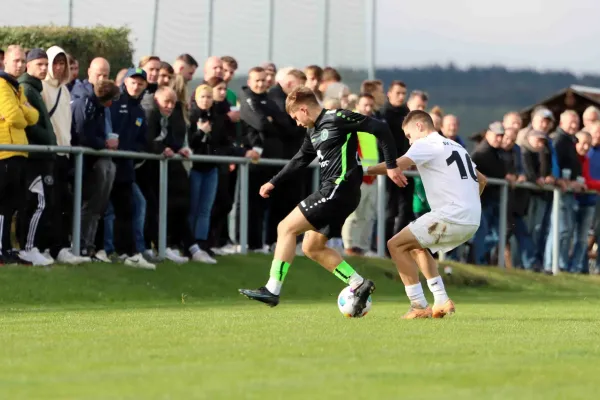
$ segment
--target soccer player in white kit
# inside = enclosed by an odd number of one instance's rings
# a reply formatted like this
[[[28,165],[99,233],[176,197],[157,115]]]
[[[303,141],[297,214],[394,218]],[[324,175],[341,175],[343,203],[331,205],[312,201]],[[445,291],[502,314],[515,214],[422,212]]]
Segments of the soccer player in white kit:
[[[445,138],[435,130],[433,122],[428,113],[418,110],[413,110],[404,118],[403,129],[412,147],[396,161],[398,166],[402,171],[408,170],[414,165],[420,174],[431,210],[410,224],[388,241],[388,248],[405,287],[406,293],[410,301],[410,310],[402,317],[406,319],[423,318],[441,318],[456,311],[454,304],[447,294],[435,260],[427,249],[433,253],[440,252],[447,252],[469,240],[479,228],[481,213],[480,196],[486,183],[486,177],[476,170],[475,166],[466,150],[456,142]],[[427,279],[428,286],[434,297],[434,307],[429,306],[423,292],[418,273],[419,269]],[[385,163],[368,168],[366,172],[370,175],[386,175]]]

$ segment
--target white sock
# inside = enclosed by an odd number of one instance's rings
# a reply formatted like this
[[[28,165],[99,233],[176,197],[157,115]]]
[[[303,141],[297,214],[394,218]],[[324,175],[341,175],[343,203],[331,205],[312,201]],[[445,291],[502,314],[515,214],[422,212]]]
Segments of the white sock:
[[[269,292],[270,292],[275,295],[280,295],[281,289],[284,281],[280,281],[274,278],[270,277],[266,285],[265,286]]]
[[[424,295],[421,283],[413,285],[405,286],[405,290],[408,297],[410,301],[411,305],[415,305],[419,307],[424,308],[428,305],[427,301]]]
[[[189,247],[190,254],[193,256],[193,255],[199,251],[200,251],[200,246],[199,248],[198,244],[193,244],[193,245]]]
[[[348,281],[348,285],[353,289],[355,289],[361,285],[364,281],[364,278],[357,273],[355,271],[350,277]]]
[[[427,280],[428,287],[434,296],[434,305],[442,305],[446,303],[449,299],[449,298],[445,290],[444,284],[441,276],[437,276],[437,277]]]

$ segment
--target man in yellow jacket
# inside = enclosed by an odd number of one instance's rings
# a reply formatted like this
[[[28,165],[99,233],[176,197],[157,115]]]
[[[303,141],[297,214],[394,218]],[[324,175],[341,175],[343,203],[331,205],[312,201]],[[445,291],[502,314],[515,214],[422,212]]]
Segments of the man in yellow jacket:
[[[25,71],[26,62],[24,49],[17,45],[10,45],[5,52],[5,70],[0,72],[0,144],[28,145],[25,128],[36,124],[39,118],[38,111],[29,104],[23,90],[17,80]],[[12,218],[25,194],[25,164],[27,153],[19,151],[1,150],[0,155],[0,264],[22,262],[12,250],[10,238]]]

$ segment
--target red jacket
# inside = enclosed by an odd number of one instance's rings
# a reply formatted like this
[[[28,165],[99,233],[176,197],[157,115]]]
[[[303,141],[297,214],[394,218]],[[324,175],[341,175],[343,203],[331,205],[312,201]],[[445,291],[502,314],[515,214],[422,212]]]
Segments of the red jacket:
[[[578,155],[580,161],[582,166],[582,173],[585,180],[585,183],[588,189],[600,192],[600,180],[593,179],[591,176],[590,171],[589,159],[588,156],[584,156]]]

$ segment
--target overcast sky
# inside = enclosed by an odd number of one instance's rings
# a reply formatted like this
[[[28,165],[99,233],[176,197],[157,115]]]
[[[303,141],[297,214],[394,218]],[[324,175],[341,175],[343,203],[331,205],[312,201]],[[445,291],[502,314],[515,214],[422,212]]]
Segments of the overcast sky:
[[[501,64],[510,67],[530,67],[538,69],[566,69],[576,73],[587,72],[600,73],[600,0],[375,0],[377,4],[376,45],[376,65],[381,66],[414,66],[453,62],[459,66]],[[280,66],[289,65],[300,67],[313,63],[340,66],[365,67],[367,53],[365,0],[329,0],[328,40],[324,40],[323,0],[273,0],[275,7],[273,32],[274,36],[271,58]],[[218,55],[230,54],[239,59],[241,69],[245,70],[269,58],[269,0],[213,0],[212,53]],[[171,62],[178,54],[189,52],[201,62],[209,52],[207,22],[208,0],[160,0],[155,54]],[[131,26],[136,59],[151,52],[154,0],[72,0],[74,26],[84,27],[98,25]],[[69,0],[0,0],[9,3],[11,12],[0,12],[0,25],[68,24]]]
[[[531,67],[539,69],[567,69],[574,72],[587,72],[600,73],[600,0],[547,0],[504,0],[500,1],[476,0],[432,0],[426,1],[376,0],[378,4],[377,51],[377,64],[410,66],[439,62],[444,63],[452,61],[460,66],[502,64],[511,67]]]

